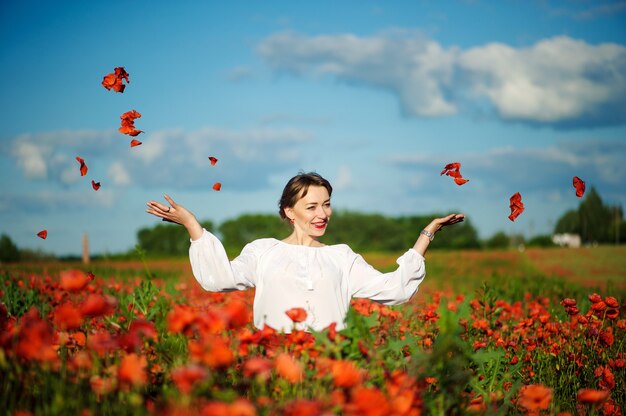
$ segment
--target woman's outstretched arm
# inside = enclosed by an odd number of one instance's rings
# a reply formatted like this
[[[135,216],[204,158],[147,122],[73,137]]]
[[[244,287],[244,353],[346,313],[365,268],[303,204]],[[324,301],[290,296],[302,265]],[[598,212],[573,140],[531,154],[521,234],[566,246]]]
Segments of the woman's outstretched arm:
[[[424,228],[425,231],[431,234],[432,238],[439,231],[444,227],[458,223],[464,221],[464,214],[451,214],[445,217],[434,219],[428,226]],[[424,256],[427,249],[431,241],[430,237],[424,234],[420,234],[413,248],[416,251],[423,256]]]
[[[156,201],[149,201],[147,204],[148,208],[146,212],[167,221],[176,223],[184,226],[188,230],[191,240],[197,240],[203,235],[203,229],[193,213],[188,210],[181,205],[177,204],[174,200],[167,195],[163,196],[169,204],[169,206],[160,203]]]

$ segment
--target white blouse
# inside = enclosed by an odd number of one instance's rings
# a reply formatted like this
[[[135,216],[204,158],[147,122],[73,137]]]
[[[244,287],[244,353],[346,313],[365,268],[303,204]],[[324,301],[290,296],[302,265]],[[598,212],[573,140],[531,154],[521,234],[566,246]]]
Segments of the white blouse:
[[[381,273],[368,264],[361,256],[353,252],[349,246],[344,244],[316,247],[289,244],[273,238],[258,239],[246,245],[238,257],[230,262],[222,244],[216,236],[205,230],[199,240],[192,240],[189,253],[193,273],[196,279],[205,290],[219,292],[256,288],[253,311],[255,326],[260,329],[267,325],[279,331],[290,332],[294,325],[285,312],[294,307],[304,308],[307,313],[306,321],[295,325],[297,329],[321,331],[335,321],[337,330],[343,329],[351,297],[367,298],[386,305],[394,305],[406,302],[413,296],[425,276],[424,257],[411,248],[397,259],[398,268],[393,272]]]

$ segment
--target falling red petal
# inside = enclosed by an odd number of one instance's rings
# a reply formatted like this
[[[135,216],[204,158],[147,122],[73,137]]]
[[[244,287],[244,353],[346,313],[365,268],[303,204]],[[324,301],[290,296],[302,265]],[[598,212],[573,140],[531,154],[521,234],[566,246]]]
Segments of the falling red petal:
[[[121,121],[121,127],[117,129],[120,133],[132,136],[134,137],[138,135],[144,131],[135,129],[134,120],[141,117],[141,114],[135,110],[131,110],[122,114],[120,117]]]
[[[141,141],[134,139],[130,141],[130,147],[133,147],[141,145],[142,143]]]
[[[218,159],[212,156],[209,156],[208,159],[209,159],[212,166],[215,166],[216,162],[217,164]]]
[[[102,84],[107,90],[114,90],[112,91],[123,93],[126,86],[123,82],[129,83],[129,75],[123,67],[118,67],[114,69],[114,73],[106,74],[103,79]]]
[[[213,185],[213,189],[216,191],[220,191],[221,187],[221,183],[218,182]]]
[[[580,198],[584,195],[585,189],[586,188],[585,183],[583,180],[576,176],[574,176],[573,179],[573,185],[576,190],[576,196]]]
[[[37,236],[43,239],[46,239],[48,234],[47,230],[43,230],[38,233],[37,232]]]
[[[87,173],[88,169],[83,159],[77,156],[76,159],[80,164],[80,170],[81,176],[85,176]]]
[[[455,177],[454,180],[455,183],[460,186],[468,182],[469,180],[470,179],[465,179],[461,177]]]
[[[445,166],[443,170],[441,171],[440,175],[442,175],[446,173],[447,171],[454,170],[458,171],[459,170],[461,165],[460,162],[454,162],[446,165]]]
[[[518,192],[511,196],[510,201],[511,215],[510,213],[509,218],[512,222],[513,221],[524,211],[524,206],[521,200],[521,196],[519,192]]]
[[[91,180],[92,186],[95,191],[99,190],[101,186],[100,182],[96,182],[93,180],[92,181]]]

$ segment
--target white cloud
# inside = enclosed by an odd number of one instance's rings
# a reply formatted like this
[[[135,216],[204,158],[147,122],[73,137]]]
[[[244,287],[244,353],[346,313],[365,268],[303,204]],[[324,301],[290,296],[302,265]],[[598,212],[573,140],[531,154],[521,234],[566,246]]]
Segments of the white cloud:
[[[237,66],[239,67],[232,68],[227,75],[227,79],[232,82],[240,82],[249,79],[253,78],[254,74],[250,68],[243,66]]]
[[[352,185],[352,176],[350,168],[347,166],[343,165],[339,166],[337,174],[335,179],[333,187],[338,190],[342,190],[346,189]]]
[[[329,75],[348,82],[369,85],[389,90],[397,95],[405,112],[414,116],[427,117],[447,116],[462,111],[476,111],[484,106],[485,100],[493,109],[495,114],[505,120],[570,127],[585,125],[607,125],[626,122],[626,49],[623,45],[607,44],[593,45],[565,36],[546,39],[528,47],[516,48],[508,45],[495,43],[463,50],[453,47],[445,48],[436,42],[422,36],[389,34],[367,37],[344,34],[309,37],[288,32],[270,35],[258,45],[257,51],[273,68],[301,75]]]
[[[566,37],[558,37],[542,41],[529,48],[516,49],[502,44],[493,44],[471,49],[462,54],[459,61],[460,67],[469,73],[472,79],[471,90],[474,94],[488,97],[500,115],[504,118],[550,123],[574,119],[591,115],[605,104],[613,101],[624,102],[620,95],[626,93],[626,80],[623,75],[626,64],[626,49],[621,45],[607,44],[595,46]]]
[[[33,179],[45,179],[47,176],[47,169],[46,157],[50,150],[46,147],[37,146],[35,143],[28,142],[24,140],[16,140],[13,145],[12,154],[16,159],[18,165],[26,178]]]
[[[175,186],[185,188],[204,188],[216,181],[221,181],[227,189],[249,189],[268,185],[270,176],[274,173],[297,168],[302,157],[302,147],[315,140],[313,134],[305,129],[261,127],[237,130],[211,126],[193,131],[178,129],[155,131],[145,137],[141,146],[130,148],[110,131],[92,132],[67,131],[17,136],[11,143],[11,155],[27,179],[48,179],[63,185],[71,184],[81,180],[75,155],[83,156],[90,169],[88,175],[98,172],[99,166],[109,166],[107,173],[113,185],[120,186],[132,185],[146,187]],[[211,167],[207,156],[213,156],[219,159],[218,165]]]
[[[110,166],[108,170],[108,176],[112,180],[114,185],[122,186],[126,186],[131,183],[130,176],[128,172],[124,166],[120,161],[114,161]]]

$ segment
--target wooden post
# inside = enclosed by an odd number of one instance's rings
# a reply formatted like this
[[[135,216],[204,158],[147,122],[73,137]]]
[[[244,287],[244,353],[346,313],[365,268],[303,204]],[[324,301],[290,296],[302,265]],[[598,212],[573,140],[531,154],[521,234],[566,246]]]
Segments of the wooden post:
[[[83,234],[82,243],[82,260],[83,264],[89,264],[90,262],[89,249],[89,243],[88,234],[84,233],[86,234]]]

